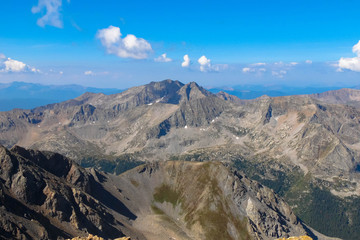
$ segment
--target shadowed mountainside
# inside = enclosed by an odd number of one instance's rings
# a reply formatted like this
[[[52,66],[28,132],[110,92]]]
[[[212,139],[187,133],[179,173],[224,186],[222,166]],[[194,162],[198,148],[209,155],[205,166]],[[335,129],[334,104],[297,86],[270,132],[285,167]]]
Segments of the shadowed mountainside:
[[[308,234],[313,237],[327,238],[308,229],[294,214],[289,206],[271,190],[226,167],[222,163],[168,162],[160,162],[143,165],[118,176],[83,168],[59,154],[29,150],[17,146],[10,150],[0,147],[0,171],[0,216],[0,237],[15,239],[61,239],[79,236],[86,237],[89,233],[105,238],[117,238],[125,235],[135,239],[155,239],[159,240],[172,238],[185,239],[270,239]]]

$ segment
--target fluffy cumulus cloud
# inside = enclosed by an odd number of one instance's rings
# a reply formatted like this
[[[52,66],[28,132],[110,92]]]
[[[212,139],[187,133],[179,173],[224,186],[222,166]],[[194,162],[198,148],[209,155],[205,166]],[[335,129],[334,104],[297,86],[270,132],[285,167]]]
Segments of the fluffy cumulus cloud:
[[[173,60],[170,58],[168,58],[166,53],[164,53],[158,57],[153,60],[156,62],[170,62]]]
[[[215,65],[211,64],[211,60],[207,58],[207,57],[203,55],[198,60],[199,65],[200,63],[200,71],[203,72],[208,72],[213,71],[217,72],[225,69],[229,66],[225,64],[217,64]]]
[[[122,35],[119,27],[110,26],[107,28],[98,30],[96,37],[100,40],[103,46],[105,47],[108,54],[113,54],[119,57],[124,58],[144,59],[148,57],[148,54],[153,50],[149,42],[142,38],[138,38],[134,35],[130,34],[123,38],[121,38]]]
[[[3,70],[6,72],[20,72],[25,70],[26,68],[26,64],[22,62],[8,58],[5,62],[4,60],[5,69]]]
[[[62,0],[38,0],[38,5],[33,7],[32,8],[31,10],[33,14],[40,13],[44,12],[46,13],[42,17],[37,20],[37,24],[41,27],[45,27],[47,25],[59,28],[63,28],[63,23],[61,14]]]
[[[85,70],[84,75],[86,75],[91,76],[95,74],[90,70],[86,71]]]
[[[205,72],[211,70],[211,60],[207,58],[207,57],[203,55],[203,56],[198,59],[198,63],[200,64],[200,71]]]
[[[10,73],[10,72],[14,73],[25,72],[40,73],[40,70],[39,70],[24,63],[20,61],[15,60],[10,58],[6,58],[4,54],[0,55],[0,72]]]
[[[351,58],[341,58],[338,63],[338,70],[336,71],[340,72],[344,69],[347,69],[353,71],[360,72],[360,39],[359,42],[353,46],[352,50],[356,55],[355,57]]]
[[[190,63],[190,59],[188,55],[186,55],[188,54],[184,55],[183,60],[184,60],[181,65],[183,67],[189,67]]]

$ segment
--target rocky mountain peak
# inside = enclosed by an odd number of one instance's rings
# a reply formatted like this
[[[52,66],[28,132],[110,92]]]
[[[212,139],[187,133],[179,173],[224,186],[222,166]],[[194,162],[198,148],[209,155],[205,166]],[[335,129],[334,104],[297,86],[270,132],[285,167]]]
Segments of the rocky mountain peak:
[[[242,100],[239,98],[233,95],[231,95],[223,91],[221,91],[217,93],[216,96],[226,101],[232,102],[235,103],[241,103],[239,104],[246,102],[246,100]]]
[[[190,101],[207,97],[213,95],[212,93],[199,86],[196,82],[190,82],[182,87],[179,91],[179,95],[181,95],[181,99],[184,101]]]

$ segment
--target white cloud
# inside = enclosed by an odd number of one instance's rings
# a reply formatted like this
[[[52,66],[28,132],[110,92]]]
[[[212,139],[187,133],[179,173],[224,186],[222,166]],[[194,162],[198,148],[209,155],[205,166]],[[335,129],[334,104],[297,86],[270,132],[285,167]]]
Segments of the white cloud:
[[[336,71],[337,72],[344,72],[341,68],[337,68]]]
[[[360,57],[356,57],[352,58],[341,58],[338,65],[340,69],[346,69],[354,71],[360,72]]]
[[[203,56],[198,59],[198,63],[200,64],[200,71],[205,72],[211,69],[211,60],[207,58],[205,58],[207,57],[203,55]]]
[[[5,59],[6,57],[4,54],[0,53],[0,59]]]
[[[339,62],[338,63],[338,67],[337,71],[340,72],[344,69],[347,69],[353,71],[360,72],[360,39],[359,42],[353,46],[352,51],[358,56],[351,58],[340,58]]]
[[[274,65],[278,67],[292,67],[298,65],[298,62],[292,62],[286,63],[282,61],[278,61],[280,62],[275,62]]]
[[[198,59],[198,63],[200,64],[200,71],[203,72],[209,72],[213,71],[217,72],[228,68],[228,65],[226,64],[219,64],[213,65],[211,64],[211,60],[207,58],[207,57],[203,55],[203,56]]]
[[[267,63],[260,62],[258,63],[254,63],[250,65],[254,66],[265,66],[266,64]]]
[[[63,71],[60,71],[59,74],[62,75],[63,75]]]
[[[245,73],[253,72],[256,70],[253,68],[245,67],[241,70]]]
[[[353,53],[354,53],[358,56],[360,56],[360,39],[359,42],[355,45],[354,45],[352,49]]]
[[[36,73],[40,73],[41,71],[40,70],[33,67],[30,69],[31,72]]]
[[[267,71],[267,69],[263,67],[259,68],[261,66],[265,66],[268,64],[262,63],[256,63],[254,64],[250,64],[250,66],[255,66],[253,67],[246,67],[242,68],[242,72],[245,73],[260,73],[260,74]]]
[[[312,64],[312,60],[306,60],[305,63],[308,64]]]
[[[91,75],[89,76],[96,75],[90,70],[86,71],[85,70],[84,75]]]
[[[188,55],[186,53],[186,56],[185,54],[183,58],[184,60],[181,65],[183,67],[189,67],[190,63],[190,59]]]
[[[170,58],[168,58],[166,53],[164,53],[158,57],[153,60],[156,62],[170,62],[173,60]]]
[[[283,78],[285,74],[286,76],[287,72],[286,70],[281,70],[279,71],[272,71],[272,75],[279,78]]]
[[[128,34],[125,38],[121,38],[122,35],[119,27],[111,26],[107,28],[98,30],[96,37],[100,40],[102,44],[106,49],[107,53],[117,55],[118,57],[125,58],[144,59],[148,57],[148,53],[152,51],[152,48],[149,42],[142,38],[138,38],[132,34]]]
[[[0,58],[0,72],[10,73],[29,72],[36,73],[40,73],[40,70],[39,70],[24,63],[20,61],[15,60],[10,58],[6,58],[3,54]]]
[[[26,68],[26,64],[22,62],[8,58],[5,62],[4,60],[5,69],[3,70],[6,72],[20,72],[25,70]]]
[[[261,72],[265,72],[268,71],[264,68],[259,68],[258,70]]]
[[[62,28],[63,26],[62,17],[60,13],[62,5],[62,0],[38,0],[38,5],[33,7],[32,8],[31,10],[33,14],[37,13],[41,13],[44,8],[46,12],[44,16],[43,16],[37,20],[37,24],[41,27],[45,27],[47,25],[53,26],[58,28]]]

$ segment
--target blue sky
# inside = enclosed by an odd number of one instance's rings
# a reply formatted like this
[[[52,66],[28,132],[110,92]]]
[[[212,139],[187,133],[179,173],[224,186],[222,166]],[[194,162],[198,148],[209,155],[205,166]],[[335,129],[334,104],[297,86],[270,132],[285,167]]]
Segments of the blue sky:
[[[360,85],[360,19],[357,14],[360,7],[360,1],[177,1],[64,0],[13,0],[0,2],[0,82],[21,81],[49,84],[69,84],[74,83],[87,86],[123,88],[169,78],[184,82],[195,81],[204,86],[227,86],[248,84],[303,86],[341,86],[346,87]],[[190,61],[183,61],[186,54]]]

